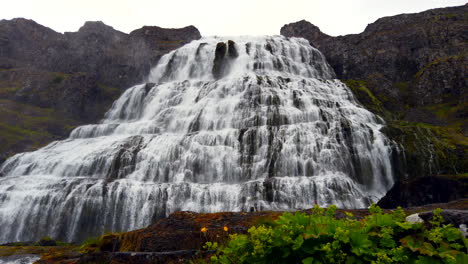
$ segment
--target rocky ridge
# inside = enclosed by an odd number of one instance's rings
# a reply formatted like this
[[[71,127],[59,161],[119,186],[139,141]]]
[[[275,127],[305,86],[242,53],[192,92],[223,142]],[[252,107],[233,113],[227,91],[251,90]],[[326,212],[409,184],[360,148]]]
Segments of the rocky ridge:
[[[72,128],[79,125],[98,121],[116,98],[120,95],[125,88],[144,81],[151,67],[157,63],[161,56],[191,41],[201,37],[199,30],[192,26],[178,29],[166,29],[154,26],[147,26],[133,31],[128,34],[118,31],[100,22],[87,22],[76,32],[58,33],[31,20],[16,17],[16,19],[0,21],[0,112],[0,141],[4,143],[0,148],[0,163],[6,158],[16,153],[33,150],[54,140],[66,137]]]

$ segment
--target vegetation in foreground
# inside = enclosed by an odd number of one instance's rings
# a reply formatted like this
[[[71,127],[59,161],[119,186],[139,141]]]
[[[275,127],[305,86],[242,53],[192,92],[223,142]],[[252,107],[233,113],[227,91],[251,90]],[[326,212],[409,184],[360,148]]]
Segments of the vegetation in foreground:
[[[149,255],[135,256],[131,255],[119,255],[121,263],[175,263],[186,262],[203,263],[207,261],[213,263],[394,263],[468,263],[467,241],[458,229],[449,225],[444,225],[440,209],[436,209],[431,222],[411,224],[405,221],[406,214],[429,209],[413,208],[405,212],[401,208],[394,211],[386,210],[384,214],[379,207],[374,205],[368,210],[351,210],[353,214],[343,210],[338,210],[333,206],[328,209],[316,207],[310,211],[282,214],[274,212],[252,216],[240,214],[201,214],[177,213],[159,225],[136,232],[120,233],[109,233],[94,239],[90,239],[79,245],[58,242],[46,237],[37,242],[11,243],[0,247],[0,256],[31,254],[41,255],[41,263],[89,262],[110,263],[116,256],[112,252],[146,251]],[[165,223],[177,229],[188,226],[183,235],[171,229],[163,231]],[[177,255],[178,250],[192,251],[184,255]],[[206,251],[198,251],[204,243]],[[163,251],[166,255],[150,255]],[[167,244],[177,240],[177,246]],[[163,240],[165,248],[158,248]],[[157,243],[151,247],[147,243]],[[186,238],[191,242],[181,241]],[[246,227],[240,229],[241,224]],[[174,255],[167,254],[174,251]],[[154,227],[159,231],[155,233]],[[451,204],[448,208],[454,208]]]
[[[332,206],[327,210],[316,206],[310,215],[302,212],[286,213],[273,222],[250,228],[247,234],[233,234],[224,247],[215,242],[207,242],[205,248],[218,251],[211,258],[211,263],[302,263],[307,264],[330,263],[458,263],[468,263],[468,241],[459,230],[451,225],[444,225],[441,215],[441,209],[434,210],[434,216],[429,224],[405,222],[405,212],[400,208],[389,214],[383,213],[379,207],[372,205],[369,210],[370,215],[359,221],[350,214],[344,219],[335,218],[336,207]]]

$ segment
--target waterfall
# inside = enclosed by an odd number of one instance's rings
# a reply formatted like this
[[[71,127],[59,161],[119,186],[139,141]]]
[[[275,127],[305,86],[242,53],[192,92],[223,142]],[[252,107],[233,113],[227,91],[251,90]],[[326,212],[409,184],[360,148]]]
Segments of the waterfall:
[[[100,123],[75,128],[68,139],[54,142],[34,152],[17,154],[4,162],[0,168],[0,241],[31,241],[47,235],[61,240],[76,241],[108,231],[124,231],[145,227],[157,219],[176,211],[185,210],[201,212],[266,210],[292,210],[312,207],[316,203],[322,206],[335,204],[343,208],[363,208],[378,200],[393,184],[390,141],[379,131],[385,122],[358,104],[349,89],[337,79],[322,54],[302,38],[269,37],[207,37],[190,43],[164,56],[150,74],[146,83],[129,88],[113,105]]]

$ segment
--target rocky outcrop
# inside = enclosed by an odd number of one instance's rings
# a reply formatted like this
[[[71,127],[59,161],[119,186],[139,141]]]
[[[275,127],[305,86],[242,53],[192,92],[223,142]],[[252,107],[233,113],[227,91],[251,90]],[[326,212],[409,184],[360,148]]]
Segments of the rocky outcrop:
[[[215,57],[213,63],[212,73],[215,78],[218,79],[228,74],[231,64],[232,60],[238,57],[238,51],[236,50],[235,41],[229,40],[227,44],[223,42],[218,42],[215,51]]]
[[[430,177],[423,177],[405,181],[398,182],[389,191],[377,204],[383,208],[395,208],[398,206],[406,207],[419,206],[427,204],[440,203],[446,203],[453,200],[468,198],[468,178],[465,176],[434,176]]]
[[[468,5],[436,9],[414,14],[406,14],[381,18],[366,27],[365,31],[359,34],[333,37],[321,32],[319,28],[304,20],[281,27],[281,34],[288,37],[304,37],[314,46],[321,50],[336,73],[338,78],[344,81],[352,90],[359,101],[368,109],[380,115],[386,119],[388,126],[384,132],[400,145],[399,180],[430,175],[467,173],[468,169],[466,158],[468,141],[467,136],[466,114],[468,94],[466,90],[468,83],[467,75],[468,71],[467,51],[468,47],[468,30],[466,26],[468,19]]]
[[[15,153],[32,150],[53,140],[66,137],[71,129],[78,125],[98,121],[123,90],[135,84],[143,82],[150,70],[164,54],[202,36],[194,26],[177,29],[166,29],[153,26],[146,26],[126,34],[100,22],[87,22],[76,32],[58,33],[31,20],[18,18],[0,21],[0,108],[2,112],[0,119],[0,140],[3,144],[0,148],[0,163],[7,157]]]
[[[467,97],[465,90],[468,85],[466,78],[467,67],[465,55],[468,48],[468,31],[465,26],[468,19],[468,6],[435,9],[416,14],[405,14],[381,18],[366,27],[364,33],[335,37],[329,36],[321,32],[319,28],[306,21],[302,21],[286,25],[281,29],[281,34],[290,37],[304,37],[314,46],[322,51],[340,79],[348,79],[371,80],[378,78],[380,84],[371,87],[373,92],[378,95],[382,94],[398,102],[405,96],[410,96],[401,103],[408,103],[412,106],[421,106],[453,100],[466,101]],[[398,83],[403,86],[405,82],[409,86],[406,92],[404,87],[398,87]]]
[[[201,37],[199,32],[194,26],[178,29],[165,29],[153,26],[146,26],[127,34],[116,30],[100,22],[87,22],[76,32],[68,32],[61,34],[38,24],[31,20],[20,19],[0,21],[1,59],[3,68],[13,68],[26,67],[39,69],[47,71],[68,73],[83,72],[96,75],[99,82],[112,87],[125,88],[143,80],[152,66],[154,66],[162,55],[191,41]]]

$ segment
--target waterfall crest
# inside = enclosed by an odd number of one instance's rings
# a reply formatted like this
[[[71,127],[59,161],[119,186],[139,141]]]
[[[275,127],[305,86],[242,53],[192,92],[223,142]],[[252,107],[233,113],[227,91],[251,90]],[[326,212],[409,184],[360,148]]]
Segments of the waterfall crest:
[[[363,208],[382,197],[393,183],[390,142],[380,131],[384,121],[359,105],[348,88],[338,80],[322,54],[302,38],[264,37],[202,38],[164,56],[148,77],[148,82],[130,88],[116,101],[100,123],[76,128],[68,139],[54,142],[34,152],[17,154],[3,163],[0,169],[0,241],[31,241],[47,235],[61,240],[76,241],[108,231],[124,231],[144,227],[174,211],[187,210],[203,212],[265,210],[292,210],[312,207],[316,203],[325,206],[335,204],[343,208]]]

